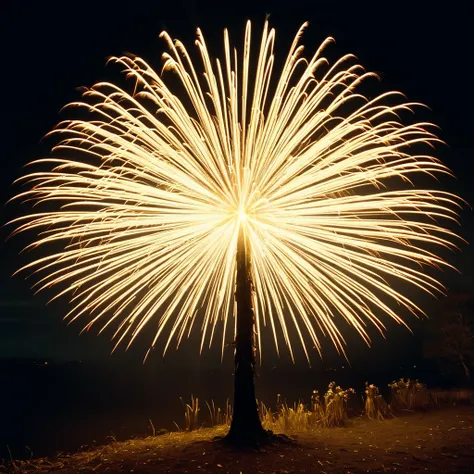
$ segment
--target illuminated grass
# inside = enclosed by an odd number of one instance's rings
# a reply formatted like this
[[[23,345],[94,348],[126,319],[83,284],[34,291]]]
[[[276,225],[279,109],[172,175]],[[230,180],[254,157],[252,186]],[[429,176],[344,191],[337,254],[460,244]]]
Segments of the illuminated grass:
[[[429,395],[426,385],[421,383],[417,380],[412,380],[408,378],[406,382],[402,377],[399,381],[394,381],[389,385],[391,392],[391,399],[390,403],[391,407],[394,411],[405,410],[427,410],[430,402]]]
[[[322,401],[315,390],[312,395],[309,407],[300,401],[291,405],[281,399],[280,395],[277,395],[276,409],[274,411],[262,401],[258,402],[259,415],[263,427],[276,433],[289,434],[296,432],[316,429],[326,427],[336,427],[345,426],[348,420],[347,403],[351,395],[355,393],[353,389],[343,390],[332,381]],[[181,399],[185,409],[184,416],[184,431],[192,431],[207,426],[215,427],[220,425],[230,426],[232,418],[232,407],[228,399],[223,410],[217,406],[213,400],[209,403],[205,402],[208,408],[209,420],[199,419],[199,399],[192,396],[190,403],[186,403]],[[181,431],[180,425],[175,422],[175,426]]]
[[[339,428],[302,431],[292,437],[297,441],[289,445],[267,446],[264,451],[234,449],[224,444],[213,441],[216,436],[222,436],[226,433],[227,427],[205,428],[190,432],[170,433],[165,435],[114,443],[75,454],[24,461],[13,461],[0,467],[0,472],[30,474],[39,474],[57,472],[68,474],[118,473],[123,474],[138,473],[142,474],[171,473],[235,474],[241,471],[245,474],[285,472],[363,472],[377,473],[384,472],[419,472],[420,466],[428,472],[453,472],[453,462],[460,468],[457,472],[471,472],[474,447],[474,411],[472,407],[456,407],[427,413],[422,416],[404,416],[377,423],[357,417],[349,429]],[[408,456],[399,453],[408,452]]]
[[[369,385],[368,382],[366,382],[364,410],[365,416],[370,419],[383,420],[388,416],[392,416],[392,412],[391,408],[380,393],[378,387],[372,384]]]

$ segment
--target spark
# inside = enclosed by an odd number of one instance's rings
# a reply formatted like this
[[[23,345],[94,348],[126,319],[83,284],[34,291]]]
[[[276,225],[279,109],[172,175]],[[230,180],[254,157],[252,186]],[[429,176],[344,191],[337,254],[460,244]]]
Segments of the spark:
[[[247,214],[245,210],[246,209],[240,208],[238,210],[238,218],[239,224],[243,223],[245,222],[247,218]]]
[[[234,327],[237,238],[242,225],[249,245],[258,344],[263,325],[271,328],[277,351],[282,338],[293,358],[292,333],[296,334],[308,358],[309,342],[321,351],[320,336],[328,336],[342,353],[346,344],[339,327],[344,320],[369,344],[368,322],[382,332],[385,328],[380,316],[385,314],[401,324],[407,324],[390,302],[417,315],[423,311],[397,288],[396,279],[434,295],[444,286],[424,268],[450,266],[439,254],[439,248],[455,248],[456,234],[440,221],[455,221],[462,201],[451,193],[416,186],[417,175],[434,176],[451,173],[436,157],[417,150],[432,148],[439,141],[429,123],[404,124],[402,118],[420,104],[405,102],[402,95],[394,91],[369,99],[359,89],[371,76],[348,54],[332,64],[322,55],[333,39],[326,39],[311,58],[304,58],[300,40],[306,24],[299,29],[281,70],[276,75],[274,55],[275,31],[265,22],[255,67],[251,65],[251,23],[246,26],[242,55],[232,48],[227,30],[224,34],[224,58],[212,59],[202,33],[198,28],[196,44],[201,59],[195,63],[182,43],[162,33],[168,48],[160,75],[139,57],[115,57],[109,60],[119,64],[134,86],[133,94],[109,82],[99,82],[83,93],[83,100],[69,105],[87,112],[88,117],[62,121],[51,133],[61,138],[52,156],[32,162],[42,168],[23,177],[31,187],[15,196],[42,204],[52,202],[42,211],[15,219],[16,231],[34,230],[39,235],[30,248],[60,243],[62,248],[34,260],[22,269],[41,273],[35,288],[58,287],[55,298],[68,294],[71,302],[70,321],[90,315],[85,330],[101,322],[101,331],[114,326],[115,347],[127,340],[129,346],[143,330],[152,333],[151,349],[166,331],[164,350],[188,337],[200,321],[202,347],[213,342],[221,325],[222,349]]]

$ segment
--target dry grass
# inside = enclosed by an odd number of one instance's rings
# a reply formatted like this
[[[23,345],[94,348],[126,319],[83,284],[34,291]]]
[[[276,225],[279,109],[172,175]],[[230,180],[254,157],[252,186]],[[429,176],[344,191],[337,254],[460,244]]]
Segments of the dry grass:
[[[409,473],[414,472],[472,473],[472,464],[474,457],[474,412],[472,407],[452,407],[448,409],[420,414],[408,413],[404,416],[377,423],[359,417],[353,420],[348,428],[323,429],[297,433],[293,437],[296,443],[272,445],[259,450],[240,450],[219,442],[212,442],[216,436],[223,436],[227,430],[226,426],[169,434],[124,442],[115,442],[110,445],[71,455],[64,455],[51,459],[38,459],[30,461],[16,461],[2,468],[9,473],[40,474],[92,474],[99,473],[122,474],[189,474],[193,473],[210,474],[242,474],[325,473],[329,474],[354,473]]]
[[[425,384],[423,384],[416,380],[407,379],[407,381],[402,378],[398,381],[394,381],[389,385],[391,392],[391,400],[390,405],[393,411],[408,410],[427,410],[429,406],[429,393]]]
[[[25,461],[12,460],[0,468],[0,472],[28,473],[33,472],[41,473],[61,471],[65,473],[74,472],[153,472],[152,466],[158,464],[166,464],[166,455],[191,444],[210,442],[213,438],[225,436],[231,423],[232,408],[228,399],[223,410],[212,401],[206,404],[208,408],[210,429],[202,427],[209,422],[200,420],[200,408],[199,399],[192,396],[189,404],[181,399],[184,409],[184,428],[176,432],[162,434],[156,433],[152,424],[153,436],[142,439],[134,439],[124,442],[118,442],[74,454],[60,454],[53,459],[44,458]],[[313,391],[309,407],[300,401],[290,405],[278,395],[274,411],[262,402],[258,403],[259,414],[264,428],[276,432],[298,437],[303,436],[320,437],[332,431],[342,433],[348,430],[324,430],[329,428],[346,426],[348,421],[347,403],[351,395],[355,393],[353,389],[343,390],[332,381],[322,398],[317,390]],[[429,405],[434,407],[446,403],[474,402],[474,392],[467,390],[443,391],[428,391],[424,385],[416,381],[401,379],[390,384],[393,405],[399,410],[425,410]],[[390,405],[386,403],[376,386],[366,383],[364,412],[368,419],[383,420],[392,414]],[[360,418],[353,422],[349,431],[353,430],[354,423],[360,422]],[[136,471],[137,463],[143,468]]]
[[[258,402],[258,408],[263,427],[268,430],[278,433],[288,434],[322,428],[346,426],[348,420],[347,403],[351,395],[355,393],[353,389],[344,390],[334,382],[331,382],[326,393],[321,400],[317,390],[313,391],[309,407],[299,400],[291,405],[281,399],[278,393],[276,403],[276,410],[272,410],[261,401]],[[199,399],[192,396],[190,403],[186,403],[181,399],[184,409],[184,431],[193,431],[204,426],[230,426],[232,418],[232,407],[228,399],[223,410],[212,400],[209,404],[206,400],[210,419],[201,421],[199,417]],[[179,431],[182,431],[179,425],[175,423]]]
[[[70,465],[74,465],[74,470],[79,471],[86,469],[104,473],[110,467],[120,465],[125,471],[127,465],[136,465],[136,460],[145,458],[144,464],[162,459],[167,450],[174,449],[187,443],[208,441],[217,436],[224,436],[227,431],[226,425],[212,428],[194,430],[191,434],[183,431],[173,432],[158,436],[152,436],[141,439],[133,439],[122,442],[115,441],[108,445],[72,454],[66,454],[60,453],[55,459],[51,460],[44,458],[24,461],[20,460],[12,460],[5,467],[10,472],[33,472],[44,473],[67,469]]]
[[[345,426],[348,420],[347,405],[349,397],[355,393],[354,389],[350,388],[346,390],[342,390],[341,386],[336,386],[335,382],[331,382],[327,391],[324,397],[326,423],[328,427],[334,427]]]
[[[365,416],[370,419],[383,420],[387,417],[392,415],[392,411],[391,408],[384,399],[380,393],[378,387],[372,384],[369,385],[368,382],[366,382],[364,410]]]
[[[212,400],[210,405],[206,400],[206,404],[208,408],[210,417],[210,423],[211,427],[219,426],[224,425],[230,426],[232,417],[232,406],[227,398],[226,403],[224,410],[223,410],[215,405],[214,400]]]
[[[185,410],[184,416],[185,420],[184,429],[186,431],[193,431],[201,428],[199,421],[199,410],[200,412],[199,403],[199,399],[196,397],[195,399],[191,394],[191,400],[190,404],[184,402],[183,398],[181,396],[180,399]],[[178,431],[182,431],[179,425],[174,421],[175,426],[177,427]]]
[[[333,382],[331,382],[325,395],[322,400],[317,390],[314,390],[311,397],[311,402],[309,407],[300,401],[289,406],[286,401],[282,401],[280,395],[277,395],[276,411],[274,412],[262,402],[259,402],[259,411],[262,422],[264,428],[278,433],[291,434],[295,432],[309,431],[322,428],[346,426],[348,420],[347,403],[351,395],[355,393],[353,389],[343,390]]]
[[[474,405],[474,389],[460,389],[442,390],[430,389],[429,392],[430,401],[430,405],[436,408],[444,406],[455,406],[459,404],[467,404]]]

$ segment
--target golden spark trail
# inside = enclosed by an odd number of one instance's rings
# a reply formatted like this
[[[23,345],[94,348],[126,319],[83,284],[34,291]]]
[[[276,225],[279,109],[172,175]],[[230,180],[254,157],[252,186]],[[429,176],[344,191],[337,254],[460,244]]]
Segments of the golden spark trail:
[[[86,330],[96,323],[113,327],[116,344],[133,342],[144,329],[153,333],[151,347],[166,332],[165,352],[173,340],[178,344],[199,324],[202,332],[202,346],[213,342],[218,324],[222,324],[222,347],[235,326],[236,248],[241,226],[249,243],[258,342],[263,325],[270,326],[278,350],[281,337],[293,355],[290,333],[295,330],[306,354],[309,340],[319,351],[321,334],[330,337],[339,351],[345,352],[339,321],[346,320],[368,344],[367,322],[383,332],[382,313],[405,325],[389,301],[418,315],[422,310],[392,284],[397,278],[433,295],[444,287],[422,267],[450,266],[438,254],[437,247],[455,248],[456,235],[441,222],[456,221],[461,199],[445,191],[416,187],[417,175],[435,176],[451,173],[438,159],[421,151],[439,142],[430,123],[404,124],[401,119],[419,105],[405,102],[402,95],[393,91],[369,100],[359,90],[370,76],[349,54],[332,64],[322,55],[332,40],[327,38],[311,58],[304,58],[300,40],[306,24],[298,31],[280,73],[274,73],[275,32],[265,22],[255,67],[251,65],[251,24],[247,23],[242,56],[232,49],[227,30],[224,34],[224,58],[212,59],[199,29],[196,42],[201,61],[194,62],[182,43],[162,33],[168,47],[161,76],[139,57],[112,57],[135,85],[133,95],[111,83],[99,82],[83,94],[83,101],[69,104],[88,113],[88,118],[62,121],[52,133],[61,137],[53,157],[34,161],[43,168],[24,177],[31,187],[16,197],[42,203],[51,201],[46,210],[16,219],[17,231],[34,230],[39,236],[30,248],[60,242],[62,250],[43,256],[22,268],[42,273],[35,286],[39,291],[59,284],[58,296],[69,295],[73,307],[67,317],[71,320],[90,315]],[[179,82],[179,94],[170,85]]]

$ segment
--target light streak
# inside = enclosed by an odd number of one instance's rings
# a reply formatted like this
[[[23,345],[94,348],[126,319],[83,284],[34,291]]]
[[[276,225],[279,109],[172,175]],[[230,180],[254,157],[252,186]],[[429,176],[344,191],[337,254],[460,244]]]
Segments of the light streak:
[[[379,316],[384,313],[401,324],[406,324],[389,302],[418,315],[422,310],[392,284],[397,278],[431,294],[443,290],[441,283],[425,271],[424,266],[449,266],[438,253],[439,247],[455,248],[456,235],[439,221],[456,219],[461,200],[446,191],[416,187],[416,175],[451,174],[432,154],[418,153],[419,146],[439,142],[430,123],[403,124],[400,118],[419,104],[405,102],[400,93],[392,92],[370,99],[358,92],[362,83],[371,76],[348,54],[331,65],[322,55],[332,39],[325,40],[311,59],[305,59],[299,42],[306,24],[298,31],[281,71],[274,73],[275,31],[265,23],[255,67],[251,65],[251,24],[247,24],[242,56],[231,48],[228,32],[224,33],[224,59],[212,60],[200,29],[196,41],[201,60],[194,63],[182,43],[162,33],[168,47],[161,76],[139,57],[112,57],[135,85],[132,95],[113,83],[100,82],[85,92],[83,101],[71,104],[88,113],[86,119],[65,120],[52,133],[62,138],[53,157],[34,161],[45,168],[24,177],[31,187],[16,197],[49,204],[47,210],[16,219],[17,231],[32,230],[40,234],[31,248],[57,242],[64,248],[41,257],[22,268],[43,272],[36,286],[40,290],[60,284],[56,297],[69,294],[72,305],[69,320],[91,315],[85,330],[97,323],[114,326],[116,346],[127,339],[129,346],[144,329],[152,334],[151,348],[166,332],[165,352],[173,340],[178,344],[201,322],[202,347],[214,341],[217,325],[222,324],[222,348],[233,328],[237,237],[242,225],[250,246],[258,343],[263,325],[270,326],[278,350],[281,337],[294,357],[290,333],[296,333],[308,357],[308,340],[319,350],[321,334],[330,337],[339,351],[344,352],[345,342],[339,328],[344,319],[369,343],[366,324],[371,323],[383,332],[384,326]]]

